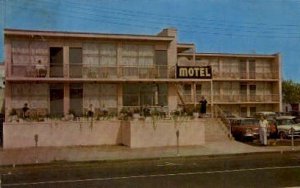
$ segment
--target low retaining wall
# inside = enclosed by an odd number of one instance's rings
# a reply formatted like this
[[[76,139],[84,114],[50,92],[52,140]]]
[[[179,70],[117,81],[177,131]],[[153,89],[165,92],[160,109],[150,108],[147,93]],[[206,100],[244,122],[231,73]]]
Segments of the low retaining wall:
[[[11,148],[34,147],[37,143],[37,146],[52,146],[56,147],[63,146],[77,146],[100,145],[114,145],[123,144],[133,148],[171,146],[177,146],[177,140],[180,146],[195,145],[203,145],[205,141],[205,129],[202,121],[192,120],[176,123],[172,120],[159,120],[155,123],[151,120],[119,121],[120,120],[94,121],[93,123],[86,121],[82,122],[76,121],[27,122],[9,123],[4,123],[3,130],[4,135],[3,142],[3,148]],[[177,130],[179,134],[178,141],[176,134]]]
[[[117,121],[94,121],[92,125],[91,122],[64,121],[50,122],[36,122],[4,123],[3,130],[4,131],[3,146],[5,148],[11,148],[32,147],[36,145],[35,138],[37,134],[38,138],[37,146],[76,146],[99,145],[114,145],[121,144],[122,140],[121,135],[120,121],[116,120]]]
[[[191,120],[179,123],[176,123],[172,120],[160,120],[154,124],[152,120],[147,121],[139,120],[138,121],[124,122],[122,125],[122,129],[123,135],[126,135],[126,137],[122,137],[122,141],[124,145],[130,146],[131,148],[152,147],[173,146],[177,146],[177,137],[176,132],[178,131],[179,135],[178,138],[178,142],[179,146],[198,145],[203,145],[205,142],[205,128],[203,124],[203,121]]]

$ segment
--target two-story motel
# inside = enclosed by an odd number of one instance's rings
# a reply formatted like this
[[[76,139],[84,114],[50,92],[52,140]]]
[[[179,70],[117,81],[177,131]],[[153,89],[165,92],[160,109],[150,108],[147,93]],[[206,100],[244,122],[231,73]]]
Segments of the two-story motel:
[[[94,105],[95,109],[105,108],[109,111],[117,113],[124,107],[137,107],[146,105],[152,108],[161,106],[170,112],[183,105],[196,105],[203,95],[208,101],[208,112],[213,113],[214,106],[241,116],[249,116],[258,111],[281,111],[281,63],[279,54],[235,54],[213,53],[197,53],[195,44],[178,43],[176,29],[168,28],[155,35],[108,34],[94,33],[40,31],[6,29],[4,33],[5,37],[5,65],[6,77],[5,106],[6,118],[13,109],[21,109],[26,102],[30,109],[37,113],[52,116],[62,116],[72,110],[78,117],[85,114],[90,104]],[[46,73],[42,77],[37,75],[35,67],[39,60],[46,69]]]

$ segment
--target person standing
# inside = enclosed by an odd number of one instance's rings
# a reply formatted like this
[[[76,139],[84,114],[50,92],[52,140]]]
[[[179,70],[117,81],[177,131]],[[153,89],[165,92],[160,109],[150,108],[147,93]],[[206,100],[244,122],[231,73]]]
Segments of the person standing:
[[[22,109],[22,115],[24,119],[30,118],[29,117],[29,113],[28,115],[29,111],[29,108],[27,103],[25,103]]]
[[[88,110],[87,115],[89,118],[93,118],[95,111],[93,105],[94,104],[90,104]]]
[[[204,114],[206,114],[206,109],[207,101],[204,97],[203,95],[202,97],[199,103],[200,103],[200,116],[198,117],[203,117]]]
[[[261,116],[261,118],[259,122],[259,133],[260,143],[263,145],[267,145],[267,134],[268,122],[265,117],[266,116]]]

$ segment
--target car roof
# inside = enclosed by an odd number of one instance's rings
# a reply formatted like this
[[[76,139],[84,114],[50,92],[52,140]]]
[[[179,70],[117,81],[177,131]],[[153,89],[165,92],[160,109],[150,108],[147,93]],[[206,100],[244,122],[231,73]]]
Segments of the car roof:
[[[276,118],[277,120],[288,119],[294,119],[296,117],[294,116],[280,116]]]
[[[230,120],[258,120],[255,118],[247,118],[241,117],[237,117],[235,118],[230,118]]]
[[[262,112],[257,112],[254,114],[268,115],[276,115],[276,113],[271,111],[260,111]]]

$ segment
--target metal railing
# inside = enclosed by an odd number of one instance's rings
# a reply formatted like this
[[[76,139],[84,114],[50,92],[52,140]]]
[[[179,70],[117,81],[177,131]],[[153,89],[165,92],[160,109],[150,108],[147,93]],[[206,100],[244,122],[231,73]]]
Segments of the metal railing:
[[[50,64],[49,66],[45,66],[47,73],[44,77],[53,77],[87,78],[128,78],[151,79],[156,78],[158,79],[175,78],[175,66],[162,66],[158,65],[144,66],[129,66],[125,65],[113,66],[106,65],[104,66],[100,66],[84,64]],[[35,66],[31,64],[27,64],[21,65],[12,65],[11,73],[10,77],[37,77],[36,72]]]
[[[272,94],[270,95],[214,95],[214,102],[250,102],[279,102],[279,95],[277,94]]]
[[[223,79],[278,79],[279,77],[278,72],[224,72],[226,71],[220,72],[214,71],[213,76],[213,78],[218,79],[222,78]]]
[[[219,118],[218,119],[221,125],[222,130],[224,131],[227,136],[231,139],[233,139],[233,137],[231,133],[231,126],[230,121],[226,116],[226,115],[220,107],[216,105],[214,105],[213,108],[214,112],[213,113],[215,118]]]

